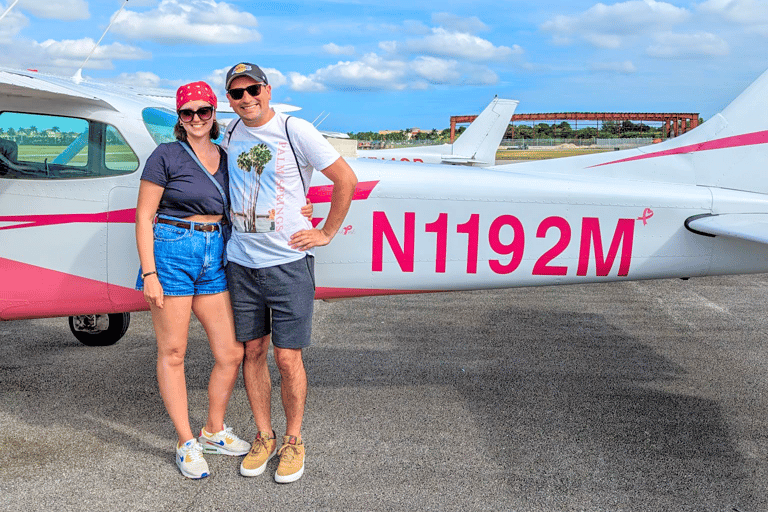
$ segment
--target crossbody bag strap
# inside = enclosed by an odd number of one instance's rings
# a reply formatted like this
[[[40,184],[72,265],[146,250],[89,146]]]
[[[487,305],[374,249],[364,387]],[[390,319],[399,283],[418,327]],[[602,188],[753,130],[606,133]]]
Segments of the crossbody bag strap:
[[[182,141],[178,141],[197,164],[199,168],[213,183],[219,192],[221,196],[224,206],[224,215],[227,220],[231,224],[229,216],[229,207],[226,195],[223,188],[213,176],[206,169],[188,143]],[[221,148],[217,147],[220,153],[220,159],[221,157]]]
[[[284,127],[287,139],[295,160],[298,172],[299,172],[305,194],[308,194],[308,188],[306,183],[305,178],[300,165],[293,145],[291,141],[290,134],[288,130],[288,121],[292,116],[287,115],[286,118]]]
[[[233,133],[238,124],[242,121],[239,117],[237,119],[233,121],[228,124],[226,130],[225,128],[225,133],[226,145],[228,146],[229,143],[231,139]]]

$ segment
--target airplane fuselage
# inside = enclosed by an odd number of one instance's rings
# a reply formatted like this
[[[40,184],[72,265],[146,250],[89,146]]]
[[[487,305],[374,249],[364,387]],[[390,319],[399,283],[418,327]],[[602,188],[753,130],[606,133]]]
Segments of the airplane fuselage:
[[[768,135],[762,120],[745,114],[768,87],[768,73],[722,114],[677,139],[649,148],[489,168],[426,164],[418,166],[360,158],[349,161],[360,182],[346,220],[330,245],[316,249],[317,299],[328,299],[385,294],[515,287],[768,272],[768,238],[760,224],[768,214],[768,184],[762,169]],[[29,75],[1,72],[4,93],[0,115],[10,112],[59,116],[66,122],[81,120],[84,132],[49,161],[44,149],[36,146],[38,160],[18,165],[0,157],[0,319],[121,313],[147,309],[142,294],[134,289],[139,265],[135,244],[134,219],[141,168],[157,144],[157,136],[176,115],[160,106],[148,110],[146,98],[111,95],[108,89],[76,88],[64,81],[43,81]],[[332,184],[316,171],[308,194],[315,206],[313,223],[320,226],[329,209]],[[704,232],[688,229],[685,222],[700,215],[721,215],[718,226],[703,224]],[[119,138],[128,160],[105,165]],[[733,228],[733,235],[710,236],[708,230]],[[735,131],[729,119],[740,120],[746,126]],[[743,227],[743,214],[751,215]]]

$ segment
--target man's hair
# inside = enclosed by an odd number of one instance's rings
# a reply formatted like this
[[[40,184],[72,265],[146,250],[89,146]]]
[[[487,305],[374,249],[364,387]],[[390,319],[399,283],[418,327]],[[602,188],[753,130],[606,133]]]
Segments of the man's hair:
[[[174,127],[173,132],[176,139],[183,142],[187,142],[187,135],[186,131],[181,124],[180,119],[177,119],[177,122]],[[220,134],[220,125],[215,119],[209,133],[210,140],[215,140],[219,138]]]

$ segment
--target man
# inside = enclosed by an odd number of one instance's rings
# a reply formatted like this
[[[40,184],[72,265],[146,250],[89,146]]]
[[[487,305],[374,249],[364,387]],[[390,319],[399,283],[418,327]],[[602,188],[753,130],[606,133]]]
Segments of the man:
[[[293,482],[303,475],[305,449],[300,434],[306,398],[307,382],[301,351],[310,344],[314,291],[314,247],[328,245],[339,229],[350,206],[357,180],[351,168],[313,126],[304,120],[276,112],[270,108],[271,88],[263,71],[255,64],[241,63],[229,70],[226,78],[227,98],[240,119],[232,121],[225,134],[222,146],[227,150],[230,180],[232,236],[227,246],[227,275],[234,311],[237,340],[246,343],[243,370],[245,387],[259,433],[239,469],[244,476],[255,476],[263,473],[269,460],[276,453],[277,441],[271,422],[271,383],[267,361],[271,333],[275,361],[281,375],[281,397],[286,419],[286,429],[275,479],[279,483]],[[334,183],[330,210],[321,229],[313,228],[299,210],[305,203],[313,168],[319,170]]]

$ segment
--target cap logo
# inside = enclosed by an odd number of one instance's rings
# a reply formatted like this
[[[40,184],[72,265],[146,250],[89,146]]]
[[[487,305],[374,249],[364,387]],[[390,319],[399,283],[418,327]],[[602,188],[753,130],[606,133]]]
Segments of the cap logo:
[[[251,67],[243,63],[241,63],[236,66],[233,71],[233,74],[238,73],[242,73],[246,71],[250,71]]]

